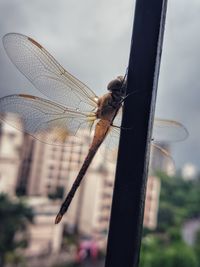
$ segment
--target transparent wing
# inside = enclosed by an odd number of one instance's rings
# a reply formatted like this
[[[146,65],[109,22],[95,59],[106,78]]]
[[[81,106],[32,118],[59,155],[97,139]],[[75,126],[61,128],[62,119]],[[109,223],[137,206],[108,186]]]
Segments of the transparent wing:
[[[166,158],[171,159],[172,164],[173,162],[172,158],[170,154],[171,153],[169,153],[159,145],[155,143],[167,143],[179,141],[184,140],[188,137],[188,132],[186,128],[180,123],[172,120],[159,119],[155,119],[154,121],[153,134],[153,144],[152,142],[153,147],[159,151]],[[110,131],[106,138],[104,142],[105,146],[111,151],[113,155],[117,153],[119,141],[120,130],[122,115],[123,110],[121,108],[118,113],[113,123],[113,125],[117,127],[111,127]],[[123,130],[128,130],[126,131],[130,130],[128,128],[126,129],[121,129]],[[110,154],[108,154],[109,156],[110,158]]]
[[[119,141],[120,131],[122,117],[123,107],[121,107],[118,112],[113,122],[113,126],[111,126],[108,134],[105,139],[103,143],[105,148],[107,151],[107,153],[104,153],[105,155],[106,160],[113,161],[113,160],[115,161],[117,157]]]
[[[172,120],[163,119],[155,118],[153,128],[153,141],[156,142],[175,142],[185,140],[188,136],[188,132],[184,125],[176,121]],[[121,107],[113,123],[114,126],[116,126],[115,131],[115,136],[120,133],[119,129],[117,129],[117,127],[121,128],[121,123],[123,111],[123,107]],[[126,128],[122,130],[127,130],[130,128]]]
[[[123,105],[119,110],[115,118],[114,119],[113,124],[115,127],[116,128],[120,128],[121,126],[123,111]]]
[[[120,129],[121,125],[122,116],[123,108],[121,107],[118,112],[113,122],[113,126],[111,127],[110,128],[109,132],[104,141],[104,145],[110,149],[108,150],[117,150],[117,149],[119,142]]]
[[[188,132],[186,128],[180,123],[176,121],[171,120],[159,119],[156,118],[154,121],[153,132],[153,142],[157,143],[164,142],[174,142],[184,140],[188,137]],[[118,113],[113,123],[114,126],[111,129],[104,142],[104,144],[108,147],[112,149],[114,149],[118,146],[119,140],[120,131],[122,115],[123,109],[121,108]],[[121,129],[128,131],[129,129],[130,128]]]
[[[13,33],[9,33],[3,37],[3,44],[6,51],[8,55],[11,60],[16,66],[33,84],[33,85],[45,95],[51,99],[65,106],[76,108],[82,111],[89,111],[93,109],[97,106],[98,97],[84,84],[73,76],[62,67],[42,46],[31,38],[21,34]]]
[[[118,148],[119,140],[120,132],[120,128],[116,128],[111,126],[109,132],[104,141],[104,145],[110,149],[108,150],[116,150]]]
[[[153,143],[151,144],[150,163],[150,173],[154,174],[158,171],[163,171],[169,174],[171,173],[172,174],[175,170],[176,169],[174,160],[167,145],[160,144],[160,145]]]
[[[12,126],[27,133],[31,135],[35,138],[45,143],[58,145],[63,143],[70,136],[82,136],[83,132],[89,135],[90,131],[90,123],[93,124],[95,117],[95,113],[90,113],[82,112],[64,107],[60,105],[44,99],[37,97],[29,95],[24,95],[20,94],[18,95],[12,95],[0,98],[0,118],[5,121]],[[19,120],[16,116],[16,113],[21,119],[21,125],[19,124]]]
[[[188,136],[188,132],[186,128],[180,123],[176,121],[170,120],[160,119],[156,119],[154,120],[153,133],[153,141],[156,142],[173,142],[185,140]]]

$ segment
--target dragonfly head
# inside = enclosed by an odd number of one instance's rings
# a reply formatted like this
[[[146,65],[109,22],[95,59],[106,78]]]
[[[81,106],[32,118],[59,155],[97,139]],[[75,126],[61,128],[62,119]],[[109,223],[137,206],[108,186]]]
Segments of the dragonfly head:
[[[121,93],[119,94],[124,95],[126,90],[126,77],[122,76],[118,76],[117,78],[109,82],[108,86],[107,87],[108,91],[110,91],[112,93]]]

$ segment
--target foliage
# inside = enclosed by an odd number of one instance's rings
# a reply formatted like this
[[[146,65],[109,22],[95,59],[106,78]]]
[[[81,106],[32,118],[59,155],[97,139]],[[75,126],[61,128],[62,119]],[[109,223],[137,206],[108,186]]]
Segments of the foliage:
[[[182,242],[177,243],[170,245],[160,246],[159,241],[153,238],[152,239],[147,245],[143,243],[141,255],[140,267],[194,267],[198,267],[197,259],[195,254],[193,250],[188,246]]]
[[[0,234],[1,232],[0,239],[0,266],[3,266],[5,260],[9,253],[14,252],[15,248],[25,247],[27,244],[27,239],[25,233],[26,233],[27,223],[28,221],[31,222],[33,218],[32,210],[20,202],[11,202],[11,201],[7,196],[2,194],[3,195],[0,195]]]
[[[18,267],[26,267],[27,265],[26,266],[26,261],[24,257],[15,251],[16,252],[10,252],[6,253],[5,260],[5,262],[13,266]]]
[[[167,222],[167,227],[173,225],[180,226],[186,219],[190,218],[194,218],[200,216],[200,211],[199,207],[200,199],[200,180],[189,181],[185,181],[180,177],[169,177],[164,174],[160,174],[161,182],[160,206],[158,217],[158,222],[159,228],[163,223],[166,224],[165,219],[169,219],[172,221]],[[165,212],[170,216],[165,216]]]
[[[159,174],[161,181],[161,188],[158,218],[158,225],[156,230],[152,231],[145,229],[143,233],[143,237],[141,251],[140,267],[193,267],[200,267],[200,231],[197,235],[195,245],[194,247],[189,247],[182,239],[181,231],[183,223],[188,219],[196,218],[200,216],[200,210],[199,206],[200,200],[200,180],[189,181],[185,181],[180,177],[169,177],[164,174]]]
[[[25,196],[26,194],[26,186],[25,185],[20,183],[21,184],[17,186],[16,191],[16,195],[19,197]]]

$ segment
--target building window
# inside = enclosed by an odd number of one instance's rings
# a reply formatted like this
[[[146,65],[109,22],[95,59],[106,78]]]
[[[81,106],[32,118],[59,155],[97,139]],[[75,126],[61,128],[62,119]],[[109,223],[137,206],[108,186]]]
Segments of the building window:
[[[54,169],[54,165],[50,164],[52,165],[49,165],[49,169],[52,170]]]
[[[12,132],[8,133],[8,135],[9,139],[13,140],[14,138],[15,140],[16,134]]]

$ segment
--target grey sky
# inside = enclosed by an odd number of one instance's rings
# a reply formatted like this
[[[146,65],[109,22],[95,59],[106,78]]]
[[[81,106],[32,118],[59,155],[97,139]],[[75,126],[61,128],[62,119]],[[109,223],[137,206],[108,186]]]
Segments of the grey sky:
[[[89,86],[98,94],[103,94],[109,81],[116,76],[125,72],[128,61],[135,1],[107,0],[96,1],[92,0],[60,0],[56,1],[40,0],[0,0],[0,37],[9,32],[19,32],[32,37],[40,43],[69,71]],[[187,162],[192,162],[200,168],[200,144],[199,140],[200,132],[199,120],[200,112],[199,100],[200,96],[200,83],[199,79],[200,61],[199,53],[200,41],[200,17],[200,0],[170,0],[168,6],[168,11],[160,77],[156,113],[158,117],[175,119],[183,123],[191,133],[187,141],[173,144],[173,156],[178,167]],[[38,91],[22,76],[9,60],[5,53],[1,42],[0,47],[0,96],[21,92],[40,95]]]

